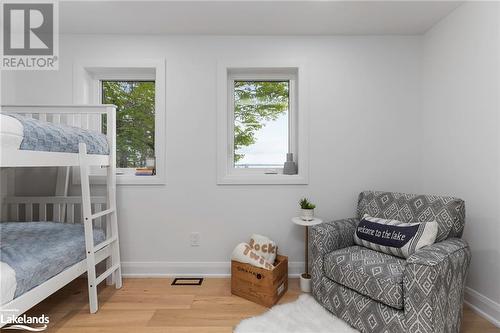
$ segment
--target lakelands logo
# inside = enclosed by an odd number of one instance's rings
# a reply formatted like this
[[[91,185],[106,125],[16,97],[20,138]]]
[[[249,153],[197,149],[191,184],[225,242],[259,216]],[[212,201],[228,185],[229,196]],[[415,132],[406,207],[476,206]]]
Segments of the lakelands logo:
[[[2,48],[1,57],[0,68],[4,70],[58,70],[58,48],[59,44],[58,25],[58,5],[57,1],[2,1],[1,9],[2,25],[2,43],[0,43]]]
[[[28,316],[24,314],[20,316],[15,315],[20,312],[17,310],[4,310],[0,315],[0,323],[4,325],[9,325],[2,328],[4,330],[22,330],[34,332],[38,332],[46,330],[48,326],[49,322],[49,317],[43,314],[39,316]]]

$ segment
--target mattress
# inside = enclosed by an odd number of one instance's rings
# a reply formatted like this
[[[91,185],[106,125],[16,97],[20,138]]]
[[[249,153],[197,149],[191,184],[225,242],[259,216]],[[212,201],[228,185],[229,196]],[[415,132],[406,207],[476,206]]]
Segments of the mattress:
[[[1,222],[0,227],[0,262],[2,262],[0,280],[0,287],[2,304],[16,298],[82,260],[86,258],[85,251],[84,228],[80,223],[73,224],[53,222]],[[94,243],[97,244],[105,240],[105,234],[103,230],[94,228]],[[9,296],[12,292],[12,270],[15,275],[15,292],[13,296]]]
[[[109,149],[106,136],[98,132],[60,124],[51,123],[21,116],[16,114],[0,114],[0,140],[2,149],[14,149],[53,152],[78,153],[78,147],[80,142],[87,143],[87,154],[96,154],[105,155],[109,154]]]
[[[16,287],[17,287],[15,271],[11,267],[5,263],[0,261],[0,305],[4,304],[10,301],[14,298]]]

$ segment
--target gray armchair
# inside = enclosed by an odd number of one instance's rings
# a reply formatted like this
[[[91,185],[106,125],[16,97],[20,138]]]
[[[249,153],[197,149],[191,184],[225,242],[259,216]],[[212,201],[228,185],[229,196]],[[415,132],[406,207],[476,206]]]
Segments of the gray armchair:
[[[362,332],[459,332],[462,314],[462,307],[466,276],[470,261],[470,251],[466,242],[461,239],[465,221],[465,205],[463,200],[450,197],[383,192],[365,191],[359,195],[357,217],[325,223],[312,227],[310,234],[310,252],[312,256],[312,295],[328,310]],[[356,245],[352,239],[360,217],[366,214],[376,217],[395,219],[406,222],[413,222],[437,220],[439,227],[436,242],[417,251],[406,260]]]

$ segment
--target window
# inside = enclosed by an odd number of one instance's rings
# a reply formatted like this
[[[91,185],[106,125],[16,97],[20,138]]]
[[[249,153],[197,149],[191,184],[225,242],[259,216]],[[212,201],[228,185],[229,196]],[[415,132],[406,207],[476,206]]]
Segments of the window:
[[[253,81],[233,80],[233,117],[234,121],[233,132],[233,141],[234,145],[233,164],[235,168],[249,168],[282,169],[286,159],[286,155],[290,150],[289,122],[291,118],[289,114],[290,108],[290,80],[262,81]]]
[[[109,80],[100,80],[101,100],[103,104],[113,104],[117,106],[116,126],[117,156],[117,167],[120,171],[125,172],[121,169],[133,169],[146,166],[146,161],[155,159],[155,81]]]
[[[88,104],[113,104],[117,106],[116,122],[117,184],[165,184],[165,129],[166,116],[165,111],[165,60],[142,60],[98,59],[75,64],[74,71],[74,102]],[[141,170],[141,176],[136,176],[136,168],[154,167],[156,174],[145,176],[147,170]],[[99,175],[103,172],[97,169],[90,172],[95,175]],[[105,127],[105,117],[100,124]],[[101,181],[97,178],[95,182]]]
[[[304,141],[299,135],[299,131],[304,131],[304,127],[300,120],[305,119],[303,115],[299,116],[298,92],[299,88],[298,75],[299,71],[297,67],[272,68],[258,67],[245,67],[237,68],[229,66],[219,67],[218,82],[219,95],[218,114],[218,184],[302,184],[306,182],[307,163],[304,159],[306,152]],[[295,175],[283,175],[283,168],[288,153],[292,153],[299,172]]]

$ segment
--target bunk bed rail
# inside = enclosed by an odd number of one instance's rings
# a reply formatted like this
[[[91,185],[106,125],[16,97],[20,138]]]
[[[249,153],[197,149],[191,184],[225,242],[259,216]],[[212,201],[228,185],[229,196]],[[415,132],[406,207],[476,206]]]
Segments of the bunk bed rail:
[[[25,222],[52,221],[66,223],[83,223],[82,197],[76,196],[63,196],[41,197],[32,197],[14,196],[4,198],[3,207],[5,213],[3,220],[11,222]],[[103,196],[93,196],[91,199],[92,214],[96,214],[107,210],[107,199]],[[95,219],[95,226],[98,227],[105,225],[105,216]]]
[[[114,112],[115,106],[113,105],[1,105],[0,112],[5,113],[14,113],[21,114],[26,117],[53,123],[59,123],[67,125],[100,132],[104,133],[102,123],[102,115],[110,112]]]

